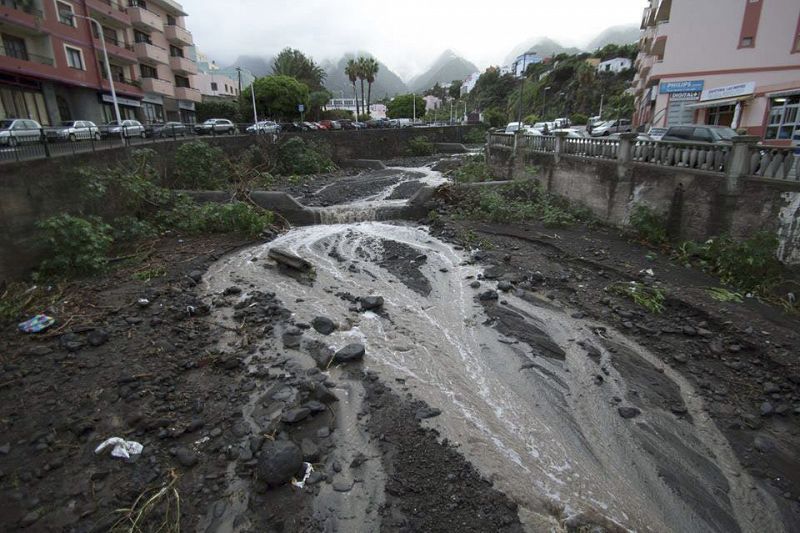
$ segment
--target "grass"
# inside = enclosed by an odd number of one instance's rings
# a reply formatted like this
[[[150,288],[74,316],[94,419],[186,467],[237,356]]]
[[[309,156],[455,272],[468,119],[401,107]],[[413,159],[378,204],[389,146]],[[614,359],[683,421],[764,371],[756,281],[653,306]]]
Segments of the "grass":
[[[628,283],[618,282],[608,287],[609,292],[628,298],[638,305],[646,309],[651,313],[660,314],[664,309],[665,293],[662,289],[645,285],[639,282],[633,281]]]
[[[147,283],[154,279],[162,277],[166,275],[166,271],[164,267],[154,267],[134,272],[131,276],[133,279]]]
[[[146,490],[140,494],[129,508],[122,508],[115,511],[122,516],[109,530],[113,533],[148,533],[152,532],[181,533],[181,498],[176,486],[178,477],[175,472],[171,471],[169,480],[162,485]]]

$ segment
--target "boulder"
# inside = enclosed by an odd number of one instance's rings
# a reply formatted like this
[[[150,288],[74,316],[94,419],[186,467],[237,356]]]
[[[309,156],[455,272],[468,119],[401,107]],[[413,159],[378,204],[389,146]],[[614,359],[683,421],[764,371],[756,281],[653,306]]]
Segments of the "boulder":
[[[337,328],[336,324],[329,318],[320,316],[313,319],[311,324],[314,329],[318,332],[324,335],[328,335],[334,332]]]
[[[359,343],[354,343],[346,346],[338,351],[334,354],[334,363],[348,363],[362,360],[365,354],[365,346]]]
[[[257,468],[258,476],[270,486],[275,487],[282,485],[290,481],[293,477],[299,473],[303,463],[303,454],[301,450],[297,445],[290,441],[268,441],[263,445]]]
[[[366,311],[370,310],[374,310],[382,308],[384,304],[384,298],[381,296],[367,296],[360,298],[361,309]]]

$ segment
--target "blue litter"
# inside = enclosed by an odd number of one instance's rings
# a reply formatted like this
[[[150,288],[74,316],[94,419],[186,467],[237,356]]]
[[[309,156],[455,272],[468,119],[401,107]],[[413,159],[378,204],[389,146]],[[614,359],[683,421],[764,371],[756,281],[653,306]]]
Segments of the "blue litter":
[[[55,323],[55,319],[49,316],[40,314],[35,316],[32,318],[19,324],[18,327],[21,332],[28,333],[38,333],[50,327]]]

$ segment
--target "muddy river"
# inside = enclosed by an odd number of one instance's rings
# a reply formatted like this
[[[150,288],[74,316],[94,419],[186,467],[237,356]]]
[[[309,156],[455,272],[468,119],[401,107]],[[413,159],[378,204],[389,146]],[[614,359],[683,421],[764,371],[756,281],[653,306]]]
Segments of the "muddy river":
[[[218,261],[206,277],[210,293],[234,284],[251,284],[271,292],[296,311],[295,321],[308,323],[320,315],[340,323],[340,330],[327,337],[310,330],[307,336],[337,349],[355,341],[366,345],[365,367],[378,373],[387,385],[403,380],[414,396],[443,412],[429,421],[502,491],[518,503],[521,522],[531,532],[551,529],[553,507],[563,508],[566,515],[592,510],[625,528],[637,531],[784,531],[774,504],[749,477],[708,415],[693,386],[648,351],[609,326],[572,316],[572,311],[528,293],[500,292],[498,302],[479,295],[497,288],[497,281],[482,280],[483,268],[466,252],[438,239],[418,224],[370,221],[377,207],[405,202],[390,197],[406,181],[436,185],[446,180],[432,169],[395,169],[399,180],[354,202],[320,209],[325,224],[292,229],[269,244],[245,250]],[[373,461],[370,478],[345,495],[328,490],[320,494],[320,509],[338,507],[336,530],[375,530],[383,483],[380,460]],[[369,441],[358,432],[354,419],[362,392],[357,382],[338,378],[336,367],[328,370],[341,387],[337,454],[369,449]],[[317,275],[313,283],[301,283],[265,265],[270,247],[284,248],[313,263]],[[354,313],[350,296],[380,295],[385,299],[383,313]],[[647,400],[653,393],[669,399],[674,408],[670,411],[652,407]],[[310,367],[315,363],[300,350],[286,350]]]

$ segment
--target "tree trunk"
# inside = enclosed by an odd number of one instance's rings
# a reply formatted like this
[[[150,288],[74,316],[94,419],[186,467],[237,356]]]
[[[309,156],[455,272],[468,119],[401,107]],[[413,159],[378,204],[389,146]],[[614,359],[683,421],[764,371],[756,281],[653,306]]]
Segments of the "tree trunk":
[[[362,109],[362,113],[366,112],[365,111],[364,106],[364,97],[365,93],[364,88],[364,80],[362,77],[361,82],[361,91]],[[357,115],[356,120],[358,120],[358,116]]]
[[[366,114],[370,115],[371,118],[370,104],[371,98],[371,87],[372,83],[368,82],[367,104],[366,110]]]
[[[356,108],[356,115],[358,115],[359,109],[359,104],[357,88],[355,81],[353,82],[354,96]]]

